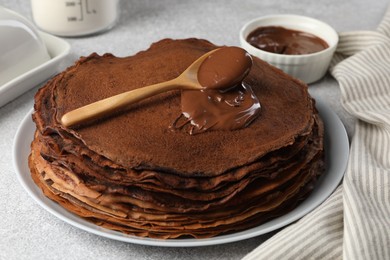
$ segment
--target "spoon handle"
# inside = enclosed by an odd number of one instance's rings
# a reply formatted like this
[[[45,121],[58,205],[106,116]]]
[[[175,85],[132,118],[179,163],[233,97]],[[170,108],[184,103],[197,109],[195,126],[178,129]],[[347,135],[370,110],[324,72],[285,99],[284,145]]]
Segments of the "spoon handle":
[[[61,119],[61,122],[63,126],[67,127],[82,123],[91,120],[103,117],[108,115],[114,111],[123,107],[137,102],[144,99],[166,91],[172,90],[180,88],[180,82],[176,79],[174,79],[169,81],[163,82],[137,89],[126,92],[104,99],[98,101],[76,109],[69,112],[63,115]]]

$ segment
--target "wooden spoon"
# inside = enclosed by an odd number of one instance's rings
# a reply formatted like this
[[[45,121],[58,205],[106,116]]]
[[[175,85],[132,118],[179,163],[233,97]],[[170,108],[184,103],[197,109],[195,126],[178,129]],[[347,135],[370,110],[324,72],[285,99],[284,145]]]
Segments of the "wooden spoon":
[[[203,86],[199,81],[198,74],[199,69],[204,61],[214,52],[219,53],[216,57],[218,62],[221,58],[224,60],[231,59],[231,52],[239,53],[242,52],[244,56],[240,57],[242,60],[246,60],[250,59],[250,66],[251,64],[251,57],[243,49],[236,47],[225,47],[213,50],[203,55],[195,61],[180,75],[176,78],[168,81],[159,83],[119,94],[84,106],[71,111],[63,115],[61,119],[61,122],[63,126],[67,127],[82,123],[88,120],[91,120],[103,117],[123,107],[163,92],[179,89],[202,90],[209,88],[220,88],[225,87],[226,84],[221,84],[219,78],[216,77],[217,80],[212,83],[216,86]],[[231,78],[230,82],[236,81],[237,76],[233,73],[231,77],[229,72],[221,78]],[[241,68],[241,64],[238,64],[237,69],[242,70],[241,74],[245,77],[249,68]],[[213,66],[218,64],[213,64],[216,62],[211,62],[209,68],[213,71]],[[218,70],[213,73],[217,75],[221,74]]]

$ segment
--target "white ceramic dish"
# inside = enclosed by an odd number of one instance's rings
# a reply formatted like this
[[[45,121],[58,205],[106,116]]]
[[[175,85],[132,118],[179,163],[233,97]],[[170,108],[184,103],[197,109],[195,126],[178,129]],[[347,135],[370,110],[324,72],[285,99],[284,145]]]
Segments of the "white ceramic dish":
[[[240,31],[239,36],[241,46],[251,54],[279,68],[288,74],[301,80],[308,84],[316,81],[322,78],[328,69],[331,60],[338,43],[338,34],[334,29],[324,22],[308,17],[296,15],[271,15],[255,19],[245,24]],[[327,42],[329,46],[327,49],[312,54],[296,55],[289,55],[272,53],[261,50],[249,44],[246,39],[249,34],[258,27],[262,27],[264,26],[281,26],[290,29],[311,33],[321,38]]]
[[[43,32],[39,32],[42,39],[46,46],[48,52],[50,56],[49,60],[34,68],[16,77],[4,84],[0,86],[0,107],[37,85],[56,73],[61,62],[68,54],[70,50],[70,45],[65,41],[59,38]]]
[[[69,212],[56,203],[45,197],[41,191],[35,184],[31,178],[27,160],[30,152],[30,145],[36,128],[31,119],[32,110],[28,113],[21,123],[15,137],[13,147],[13,161],[17,176],[21,184],[28,193],[40,206],[60,219],[76,227],[91,233],[112,239],[131,243],[154,246],[177,247],[188,247],[214,245],[228,243],[243,240],[264,234],[275,230],[285,226],[299,219],[311,211],[323,202],[336,188],[339,184],[344,174],[348,160],[349,150],[349,144],[347,135],[344,127],[337,115],[318,99],[317,107],[325,124],[326,163],[327,167],[326,171],[320,179],[311,195],[292,211],[280,217],[253,228],[243,231],[206,239],[174,239],[164,240],[148,238],[141,238],[102,228],[87,221]]]

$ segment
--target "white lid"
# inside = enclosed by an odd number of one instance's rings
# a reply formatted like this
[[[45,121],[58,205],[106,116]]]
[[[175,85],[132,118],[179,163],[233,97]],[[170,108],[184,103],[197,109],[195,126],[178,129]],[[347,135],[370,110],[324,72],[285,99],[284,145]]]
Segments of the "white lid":
[[[0,6],[0,86],[6,83],[16,77],[36,67],[49,60],[50,58],[45,45],[33,24],[23,17],[15,12]]]

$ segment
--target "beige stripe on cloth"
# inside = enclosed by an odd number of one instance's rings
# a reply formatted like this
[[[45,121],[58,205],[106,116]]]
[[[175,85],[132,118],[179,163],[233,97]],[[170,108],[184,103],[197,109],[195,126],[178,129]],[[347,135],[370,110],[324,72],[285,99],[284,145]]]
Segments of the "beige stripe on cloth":
[[[339,83],[341,91],[341,102],[346,111],[358,119],[352,141],[349,161],[342,185],[319,207],[294,224],[287,227],[272,237],[246,256],[244,260],[255,259],[385,259],[390,259],[390,8],[376,32],[358,32],[340,33],[340,44],[332,64],[331,73]]]

